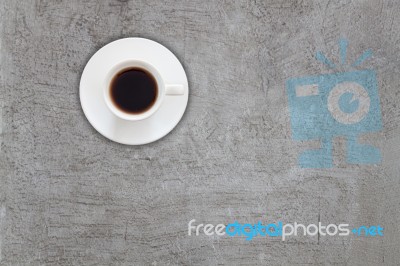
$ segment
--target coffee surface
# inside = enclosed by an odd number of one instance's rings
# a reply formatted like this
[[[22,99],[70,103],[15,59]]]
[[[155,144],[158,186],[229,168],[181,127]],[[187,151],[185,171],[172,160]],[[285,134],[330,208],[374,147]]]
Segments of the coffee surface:
[[[158,91],[156,79],[146,70],[139,68],[129,68],[121,71],[112,79],[110,87],[110,93],[112,101],[117,108],[126,113],[133,114],[140,114],[150,109],[156,101]]]

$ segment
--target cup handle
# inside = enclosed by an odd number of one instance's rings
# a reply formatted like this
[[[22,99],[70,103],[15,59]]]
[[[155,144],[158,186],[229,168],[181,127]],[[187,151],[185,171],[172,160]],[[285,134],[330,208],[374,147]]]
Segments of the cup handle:
[[[183,85],[179,84],[168,84],[165,86],[166,90],[166,95],[183,95],[185,90]]]

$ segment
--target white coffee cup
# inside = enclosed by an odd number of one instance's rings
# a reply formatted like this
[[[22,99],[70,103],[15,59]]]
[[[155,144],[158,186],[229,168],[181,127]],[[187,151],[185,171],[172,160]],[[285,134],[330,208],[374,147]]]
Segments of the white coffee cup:
[[[184,86],[181,84],[165,84],[163,79],[159,72],[154,66],[147,62],[140,60],[132,59],[128,59],[123,61],[116,64],[110,69],[105,78],[103,92],[105,102],[107,106],[114,115],[122,119],[132,121],[137,121],[142,120],[148,118],[156,112],[159,108],[164,100],[165,96],[175,96],[184,94]],[[127,113],[121,110],[116,106],[112,100],[110,91],[111,83],[115,75],[116,75],[125,69],[129,69],[130,68],[141,68],[145,70],[151,74],[154,78],[157,84],[157,90],[158,90],[155,102],[149,109],[141,113],[135,114]]]

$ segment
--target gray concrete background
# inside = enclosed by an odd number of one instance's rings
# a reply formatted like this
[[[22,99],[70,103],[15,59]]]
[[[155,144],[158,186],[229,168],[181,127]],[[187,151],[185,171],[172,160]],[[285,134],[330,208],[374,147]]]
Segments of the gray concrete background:
[[[0,167],[0,265],[307,265],[400,265],[400,178],[399,174],[400,140],[400,1],[390,1],[193,1],[77,1],[46,0],[28,1],[0,0],[1,152]],[[93,129],[83,115],[78,96],[80,75],[88,59],[102,46],[113,40],[133,36],[147,37],[165,45],[175,53],[186,69],[190,86],[190,97],[187,111],[179,125],[165,139],[140,147],[119,145],[104,138]],[[335,139],[335,167],[328,170],[305,170],[297,167],[297,155],[306,148],[316,146],[317,142],[296,142],[291,140],[285,82],[288,78],[330,72],[313,57],[318,49],[337,62],[339,57],[337,42],[341,36],[349,39],[349,59],[353,60],[366,49],[372,48],[375,56],[362,66],[377,70],[384,131],[364,136],[363,140],[380,147],[384,162],[377,166],[346,165],[344,138]],[[272,238],[257,238],[247,243],[243,238],[187,236],[187,222],[192,219],[205,223],[276,221],[310,223],[349,223],[355,226],[381,224],[385,229],[385,237],[296,237],[285,242]]]

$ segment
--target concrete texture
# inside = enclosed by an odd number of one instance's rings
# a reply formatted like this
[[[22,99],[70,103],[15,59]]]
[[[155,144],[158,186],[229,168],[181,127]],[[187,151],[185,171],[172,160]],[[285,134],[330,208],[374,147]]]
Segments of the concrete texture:
[[[28,1],[1,0],[0,5],[1,158],[0,167],[0,265],[306,265],[400,265],[400,169],[399,165],[400,149],[400,2],[395,0],[335,1],[194,1],[77,1],[46,0]],[[179,125],[166,137],[152,144],[138,147],[119,145],[104,138],[93,129],[83,115],[78,96],[80,75],[88,59],[101,47],[111,41],[130,36],[146,37],[162,43],[175,53],[186,69],[191,92],[187,111]],[[377,70],[384,130],[364,136],[363,141],[379,146],[383,155],[382,165],[346,165],[344,138],[335,139],[334,168],[325,170],[300,169],[297,165],[298,153],[309,147],[315,147],[318,142],[296,142],[291,139],[285,82],[288,78],[330,72],[313,57],[318,49],[337,62],[339,57],[337,42],[341,36],[349,39],[349,59],[353,60],[366,49],[372,48],[375,56],[362,66]],[[296,237],[284,242],[274,238],[256,238],[250,242],[238,237],[187,236],[187,223],[194,218],[197,223],[215,223],[273,221],[309,223],[348,223],[355,226],[379,224],[385,228],[385,237]]]

